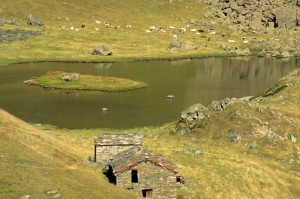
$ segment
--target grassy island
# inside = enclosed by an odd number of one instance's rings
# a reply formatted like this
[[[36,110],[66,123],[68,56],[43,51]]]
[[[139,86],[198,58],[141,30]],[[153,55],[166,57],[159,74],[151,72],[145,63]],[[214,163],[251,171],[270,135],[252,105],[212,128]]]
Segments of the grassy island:
[[[53,72],[49,72],[39,77],[36,77],[31,80],[25,81],[26,84],[31,85],[36,85],[40,86],[44,88],[54,89],[77,90],[103,91],[122,91],[135,89],[147,87],[146,83],[139,81],[134,81],[129,79],[104,76],[81,75],[77,73],[69,73],[61,71],[57,71]],[[75,79],[72,79],[72,76],[75,76]]]

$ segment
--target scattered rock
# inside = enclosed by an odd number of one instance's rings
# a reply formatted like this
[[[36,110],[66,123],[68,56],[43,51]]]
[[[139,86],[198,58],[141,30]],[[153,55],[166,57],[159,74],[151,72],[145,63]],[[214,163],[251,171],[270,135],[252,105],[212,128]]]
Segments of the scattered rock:
[[[30,199],[32,197],[29,195],[24,195],[19,198],[20,199]]]
[[[256,141],[253,141],[253,142],[246,144],[245,148],[248,149],[253,149],[257,147],[257,145]]]
[[[48,195],[53,195],[58,193],[58,190],[56,189],[52,190],[50,190],[45,193]]]
[[[104,45],[100,45],[102,46],[97,46],[97,47],[93,49],[92,54],[93,55],[101,55],[108,56],[112,55],[112,51],[109,49],[110,48]]]
[[[245,48],[247,49],[239,49],[235,50],[236,55],[241,56],[251,56],[251,52],[250,52],[249,48]]]
[[[169,49],[172,50],[179,51],[183,51],[196,49],[199,47],[196,44],[190,41],[178,38],[174,38],[170,43],[169,45]]]
[[[240,142],[242,140],[242,136],[238,133],[233,131],[230,131],[228,134],[228,138],[230,142]]]
[[[66,73],[68,74],[64,74],[61,78],[61,80],[68,81],[75,81],[80,79],[80,74],[78,73]]]
[[[290,136],[289,134],[289,139],[294,143],[298,142],[297,141],[297,139],[292,133]]]
[[[43,26],[44,25],[42,21],[42,20],[35,16],[31,14],[29,14],[27,24],[33,26]]]

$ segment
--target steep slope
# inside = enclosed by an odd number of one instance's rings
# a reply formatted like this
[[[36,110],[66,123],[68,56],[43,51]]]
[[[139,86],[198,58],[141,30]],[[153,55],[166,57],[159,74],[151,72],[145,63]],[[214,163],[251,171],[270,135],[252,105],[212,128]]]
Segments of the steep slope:
[[[0,194],[0,198],[18,198],[23,195],[29,195],[33,198],[50,198],[45,192],[58,189],[58,193],[64,198],[133,198],[127,191],[117,189],[115,186],[109,184],[102,175],[100,168],[84,165],[83,162],[87,157],[80,156],[80,152],[72,149],[77,147],[68,143],[64,143],[52,136],[27,124],[4,111],[0,109],[0,183],[1,187]]]

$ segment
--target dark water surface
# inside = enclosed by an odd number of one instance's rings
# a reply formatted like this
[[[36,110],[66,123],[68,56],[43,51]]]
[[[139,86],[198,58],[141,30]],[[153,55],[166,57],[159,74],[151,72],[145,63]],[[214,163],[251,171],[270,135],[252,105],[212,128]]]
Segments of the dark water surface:
[[[172,121],[179,117],[181,111],[196,103],[208,104],[212,101],[227,98],[255,95],[276,83],[278,79],[294,69],[300,67],[300,60],[292,58],[288,60],[279,60],[271,58],[211,58],[195,60],[167,61],[135,62],[106,64],[36,63],[10,65],[0,68],[0,107],[14,115],[28,122],[37,123],[51,124],[67,128],[126,128],[161,125],[166,122]],[[39,87],[26,85],[22,82],[50,71],[58,70],[76,72],[83,74],[103,75],[128,78],[143,81],[149,84],[147,88],[116,93],[100,92],[45,90]],[[166,99],[167,94],[177,97],[172,101]],[[107,112],[100,111],[102,107],[108,108]]]

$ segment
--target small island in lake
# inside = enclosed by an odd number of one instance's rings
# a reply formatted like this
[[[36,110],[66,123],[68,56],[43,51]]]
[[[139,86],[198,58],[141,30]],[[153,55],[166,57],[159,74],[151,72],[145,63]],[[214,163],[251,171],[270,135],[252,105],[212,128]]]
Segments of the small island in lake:
[[[145,83],[140,81],[134,81],[129,79],[104,76],[82,75],[78,73],[72,73],[60,71],[56,71],[54,72],[47,72],[46,74],[39,77],[35,77],[30,80],[25,81],[26,84],[31,85],[35,85],[50,89],[78,90],[99,91],[122,91],[143,88],[149,86]]]

